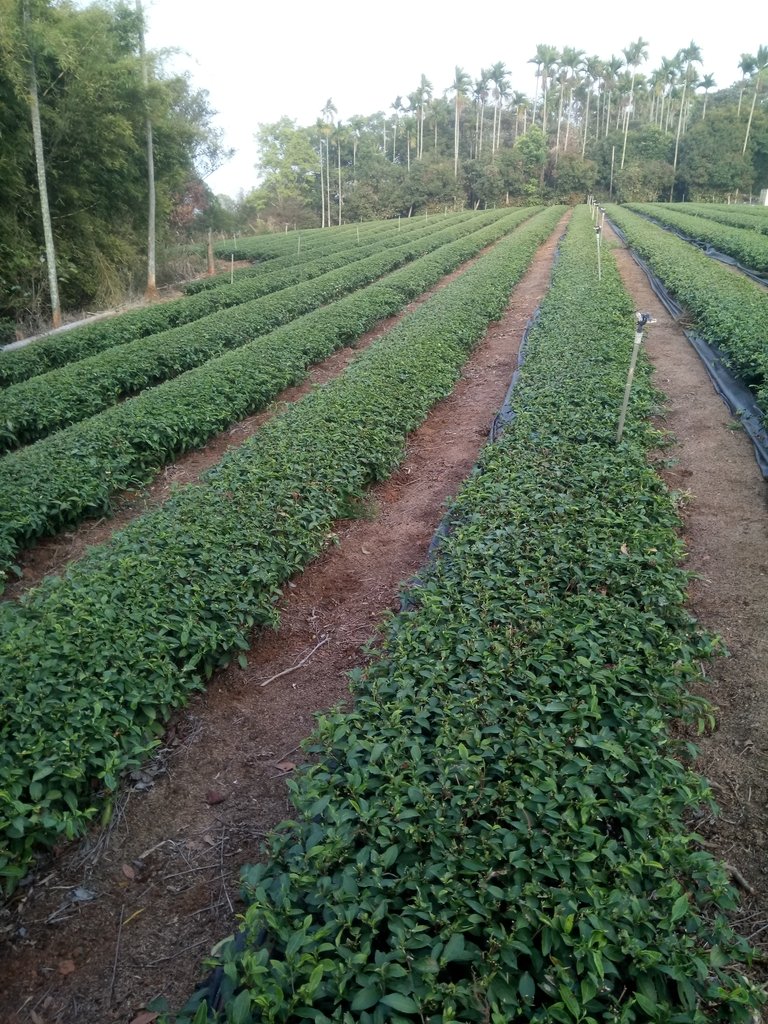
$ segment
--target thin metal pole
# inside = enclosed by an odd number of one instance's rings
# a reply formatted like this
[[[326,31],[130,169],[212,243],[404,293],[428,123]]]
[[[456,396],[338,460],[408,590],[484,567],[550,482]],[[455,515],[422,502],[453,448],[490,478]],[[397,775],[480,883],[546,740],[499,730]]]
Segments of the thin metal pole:
[[[621,443],[631,391],[644,330],[645,326],[652,321],[650,315],[637,313],[636,318],[636,330],[622,405],[619,418],[616,439],[616,444]]]
[[[601,273],[601,230],[598,225],[595,229],[596,234],[597,252],[598,279],[600,282],[602,278]]]

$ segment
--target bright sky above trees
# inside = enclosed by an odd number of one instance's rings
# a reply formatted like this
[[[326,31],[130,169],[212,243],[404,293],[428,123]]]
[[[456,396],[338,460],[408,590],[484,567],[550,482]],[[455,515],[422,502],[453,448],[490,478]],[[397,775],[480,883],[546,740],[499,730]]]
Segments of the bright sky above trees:
[[[501,59],[511,70],[511,88],[534,95],[534,65],[527,63],[539,43],[575,47],[608,59],[641,35],[649,41],[649,60],[637,70],[647,72],[694,40],[703,51],[702,73],[713,73],[719,88],[739,79],[738,62],[742,52],[754,52],[768,33],[760,0],[747,0],[733,10],[720,4],[705,7],[651,0],[635,4],[618,4],[613,0],[598,0],[587,6],[564,0],[524,8],[504,0],[454,7],[433,1],[389,0],[383,5],[342,0],[331,6],[308,0],[268,4],[237,0],[212,5],[209,0],[145,0],[149,47],[177,47],[184,52],[172,64],[176,70],[188,69],[199,87],[207,88],[228,144],[237,148],[237,156],[208,179],[213,190],[233,195],[256,184],[254,136],[258,123],[276,121],[283,113],[305,125],[314,122],[327,98],[332,97],[340,118],[389,110],[396,97],[414,91],[423,72],[439,94],[450,86],[457,63],[471,75]]]

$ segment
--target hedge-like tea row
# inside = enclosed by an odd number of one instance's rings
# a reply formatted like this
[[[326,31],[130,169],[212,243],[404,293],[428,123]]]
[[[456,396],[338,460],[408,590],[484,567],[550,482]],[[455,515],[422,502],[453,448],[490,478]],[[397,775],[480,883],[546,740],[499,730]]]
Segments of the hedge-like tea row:
[[[748,267],[760,272],[768,271],[768,238],[751,228],[730,227],[696,216],[670,209],[667,204],[628,204],[629,209],[650,217],[661,224],[677,229],[693,240],[711,246],[715,249],[732,257]]]
[[[621,207],[610,205],[606,209],[612,219],[626,235],[630,244],[646,261],[654,272],[694,317],[697,331],[705,340],[718,346],[727,358],[731,369],[749,385],[760,385],[768,379],[768,302],[765,291],[760,286],[713,261],[694,247]],[[762,410],[768,412],[767,396],[763,396]]]
[[[228,271],[209,277],[204,277],[190,282],[184,286],[185,293],[189,295],[224,286],[230,283],[230,277],[238,281],[302,263],[319,257],[336,253],[359,251],[363,246],[385,243],[403,244],[413,236],[428,228],[435,231],[452,226],[477,216],[476,212],[463,211],[446,218],[434,218],[427,223],[422,219],[412,219],[403,223],[401,229],[389,220],[384,228],[379,227],[375,232],[361,230],[359,240],[354,233],[340,236],[333,232],[325,232],[323,244],[317,242],[312,248],[304,246],[297,252],[297,243],[294,239],[292,251],[285,256],[271,258],[267,264],[256,263],[252,266],[235,269],[231,275]]]
[[[64,334],[46,337],[22,349],[0,353],[0,385],[7,386],[127,343],[196,321],[217,311],[244,303],[313,278],[376,253],[392,251],[389,242],[393,236],[379,232],[379,237],[365,246],[352,246],[350,241],[316,257],[297,259],[295,254],[262,268],[259,274],[218,288],[211,292],[132,311],[107,320],[82,326]],[[398,248],[461,224],[458,217],[452,225],[420,223],[417,230],[404,234]],[[503,211],[485,211],[474,225],[478,227],[504,215]]]
[[[256,280],[248,279],[217,289],[215,294],[180,299],[127,312],[115,317],[75,328],[63,334],[51,335],[20,349],[0,353],[0,387],[6,387],[126,343],[193,322],[216,311],[240,304],[338,268],[386,247],[389,236],[380,231],[371,239],[369,253],[352,247],[348,237],[344,251],[339,244],[327,254],[321,251],[312,261],[300,260],[296,272],[291,272],[291,259],[275,261],[279,266],[265,266]],[[430,224],[419,223],[419,230],[408,234],[402,244],[421,234],[432,234],[444,229],[444,225],[434,222]],[[491,217],[503,214],[497,211],[483,214],[485,224]],[[315,258],[320,265],[314,267]]]
[[[592,223],[583,207],[576,213],[531,343],[514,404],[518,418],[483,456],[451,511],[452,528],[402,613],[389,622],[380,652],[365,670],[353,673],[356,710],[323,716],[310,749],[320,761],[289,784],[299,817],[274,835],[269,862],[246,870],[245,948],[224,947],[221,1014],[207,1014],[205,1002],[175,1020],[399,1024],[546,1022],[747,1022],[756,996],[737,971],[745,952],[722,918],[733,902],[724,871],[685,834],[683,815],[711,794],[679,761],[666,729],[670,719],[703,716],[702,704],[684,691],[710,647],[685,610],[685,584],[674,504],[646,460],[658,437],[640,417],[652,410],[653,396],[641,366],[623,445],[613,441],[633,334],[633,309],[609,253],[604,256],[602,285],[596,279]]]
[[[247,647],[252,624],[273,622],[281,585],[324,547],[334,520],[349,514],[367,484],[387,476],[402,458],[406,438],[439,399],[450,392],[473,345],[505,308],[511,288],[525,271],[542,239],[544,218],[550,231],[559,209],[521,227],[364,353],[338,378],[307,396],[226,457],[202,484],[178,491],[164,506],[134,522],[113,539],[15,603],[0,603],[0,876],[9,887],[26,871],[35,846],[75,834],[101,811],[122,770],[145,755],[169,713],[217,667]]]
[[[357,290],[402,265],[489,223],[499,226],[497,237],[503,234],[510,217],[514,223],[528,210],[501,216],[494,210],[477,221],[423,233],[404,244],[358,259],[347,254],[330,257],[305,265],[303,272],[285,270],[267,277],[280,277],[282,288],[250,301],[241,301],[184,325],[126,343],[10,387],[0,394],[0,452],[33,442],[65,426],[79,422],[117,403],[120,399],[160,383],[235,348],[345,294]],[[215,303],[216,297],[237,292],[240,297],[270,285],[259,278],[180,301],[192,304]],[[288,287],[286,282],[304,277],[303,282]],[[338,269],[327,269],[336,262],[342,264]]]
[[[768,217],[764,214],[756,216],[752,213],[744,213],[744,207],[738,206],[722,207],[711,204],[680,203],[682,204],[672,204],[671,209],[676,211],[683,212],[733,227],[739,227],[768,234]]]
[[[306,368],[372,327],[376,322],[402,309],[406,303],[534,212],[522,211],[443,247],[348,297],[307,315],[274,332],[115,407],[0,460],[0,581],[19,548],[32,540],[93,515],[110,513],[110,498],[116,491],[140,485],[180,453],[201,445],[234,422],[263,407],[283,389],[304,379]]]
[[[335,225],[328,229],[319,228],[240,237],[235,240],[224,240],[214,245],[214,252],[219,258],[228,259],[233,253],[236,259],[246,259],[256,261],[270,260],[295,253],[298,247],[298,238],[301,237],[301,247],[312,251],[323,250],[335,240],[339,242],[356,240],[358,233],[363,237],[375,237],[385,233],[397,226],[397,221],[387,219],[356,224],[352,223],[339,227]],[[414,218],[402,219],[402,228],[419,222],[423,224],[428,220],[432,221],[438,218]]]

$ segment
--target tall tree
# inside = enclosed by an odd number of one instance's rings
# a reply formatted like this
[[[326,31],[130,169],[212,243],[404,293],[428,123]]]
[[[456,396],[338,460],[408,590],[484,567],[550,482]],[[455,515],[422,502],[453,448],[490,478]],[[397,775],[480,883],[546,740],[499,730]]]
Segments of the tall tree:
[[[494,115],[492,133],[492,154],[496,152],[499,144],[501,113],[502,102],[508,92],[508,72],[503,62],[496,62],[488,71],[489,80],[493,83]]]
[[[607,135],[610,128],[610,114],[612,94],[615,88],[617,77],[623,66],[623,60],[612,54],[610,59],[603,64],[603,85],[606,97],[604,107],[604,136]]]
[[[624,134],[620,170],[624,167],[626,152],[629,121],[629,110],[633,108],[634,98],[634,91],[637,68],[648,56],[648,42],[639,36],[638,39],[623,50],[627,68],[631,68],[631,81],[628,110],[625,120]]]
[[[755,60],[755,87],[746,130],[742,152],[744,155],[748,144],[756,102],[760,87],[762,77],[768,66],[768,46],[761,45],[758,49]]]
[[[458,177],[460,131],[460,114],[463,101],[471,84],[471,78],[458,64],[455,68],[454,79],[448,91],[454,93],[454,178]]]
[[[710,89],[716,87],[715,79],[713,74],[708,73],[703,76],[700,83],[699,82],[700,87],[704,89],[704,101],[702,115],[702,120],[706,118],[708,95]]]
[[[45,243],[46,255],[53,328],[61,326],[62,320],[55,249],[49,201],[46,166],[41,124],[34,34],[32,28],[29,7],[29,0],[22,0],[21,6],[23,37],[26,48],[26,59],[28,67],[28,98],[34,144],[40,207]]]
[[[528,63],[532,63],[536,65],[535,77],[536,79],[533,105],[532,122],[535,126],[536,111],[538,103],[538,97],[542,66],[543,63],[542,47],[540,43],[537,47],[536,54],[528,60]]]
[[[472,93],[476,111],[475,126],[475,154],[479,157],[482,153],[484,118],[484,112],[489,93],[490,70],[481,68],[480,76],[474,81]]]
[[[395,163],[397,159],[397,133],[400,114],[404,111],[402,100],[402,96],[398,95],[392,104],[392,108],[394,112],[393,133],[393,151],[392,162]]]
[[[147,279],[145,297],[150,300],[157,297],[156,272],[156,199],[154,143],[152,122],[148,106],[145,121],[147,166],[148,212],[147,257]],[[136,11],[139,21],[139,43],[142,74],[142,81],[145,97],[145,103],[149,88],[149,78],[144,31],[144,20],[141,0],[136,0]]]
[[[570,120],[570,115],[573,99],[573,93],[577,71],[581,67],[585,56],[584,51],[569,47],[564,47],[560,59],[560,92],[556,143],[555,162],[558,162],[563,107],[566,84],[569,88],[569,98],[568,111],[566,115],[566,140],[564,144],[566,149],[569,132]]]
[[[321,111],[322,118],[325,125],[324,131],[326,151],[326,171],[325,178],[327,193],[327,225],[331,227],[331,194],[330,161],[330,138],[333,127],[333,118],[337,111],[332,98],[328,97]],[[386,155],[386,142],[383,150]]]
[[[584,68],[585,72],[584,81],[584,86],[586,94],[586,103],[585,114],[582,129],[582,149],[581,154],[583,159],[585,155],[589,125],[589,110],[593,87],[599,80],[602,74],[602,62],[598,56],[594,55],[585,59]],[[599,107],[598,109],[598,135],[599,133]]]
[[[547,103],[549,88],[550,78],[553,74],[560,57],[559,51],[554,47],[546,44],[538,48],[542,61],[543,97],[542,122],[542,127],[546,138],[548,129],[547,120]]]
[[[687,87],[693,76],[693,63],[701,63],[702,58],[700,48],[692,40],[688,47],[683,49],[679,52],[680,62],[685,68],[683,76],[683,87],[680,106],[673,162],[673,180],[670,190],[670,202],[672,201],[674,189],[674,177],[677,167],[679,148],[679,144],[685,109],[685,103]]]
[[[756,58],[751,54],[742,52],[738,66],[742,73],[742,82],[739,95],[739,99],[737,111],[737,119],[740,118],[740,114],[744,91],[746,81],[754,72],[756,68]]]

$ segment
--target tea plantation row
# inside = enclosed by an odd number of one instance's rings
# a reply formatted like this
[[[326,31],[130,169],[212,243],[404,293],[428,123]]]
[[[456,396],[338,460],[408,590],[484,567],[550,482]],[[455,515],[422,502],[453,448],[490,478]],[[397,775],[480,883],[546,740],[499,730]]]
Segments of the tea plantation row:
[[[732,227],[746,228],[764,234],[768,234],[768,216],[765,208],[758,208],[761,212],[757,214],[750,207],[736,206],[721,206],[714,204],[679,203],[670,205],[670,209],[696,216]]]
[[[660,224],[679,230],[691,240],[711,247],[734,258],[744,265],[759,272],[768,272],[768,238],[750,227],[726,226],[710,221],[705,218],[683,213],[676,209],[669,209],[667,204],[627,204],[629,209],[652,218]]]
[[[297,265],[327,255],[354,251],[365,245],[386,241],[390,244],[405,244],[409,238],[427,228],[437,231],[483,215],[473,211],[465,210],[445,218],[435,218],[427,222],[420,218],[409,219],[401,224],[392,221],[365,223],[354,227],[352,232],[322,231],[320,239],[313,239],[311,244],[307,244],[307,235],[313,232],[303,232],[290,235],[290,251],[282,256],[270,256],[268,261],[255,262],[252,266],[239,268],[189,282],[184,287],[185,294],[190,295],[228,285],[232,276],[236,281]],[[247,256],[238,248],[236,254],[235,249],[239,243],[227,243],[234,250],[225,254],[244,258],[258,258],[258,252]]]
[[[274,329],[322,305],[363,286],[422,255],[491,223],[498,226],[498,238],[508,222],[517,223],[532,212],[528,209],[500,215],[498,210],[438,231],[427,228],[401,246],[376,246],[374,253],[359,259],[348,254],[324,258],[294,270],[288,269],[138,312],[153,317],[153,335],[129,341],[123,336],[121,344],[0,391],[0,451],[18,447],[92,415],[128,396],[172,377]],[[161,332],[158,325],[172,306],[178,307],[173,314],[177,319],[187,309],[191,322]],[[96,324],[85,330],[107,330],[109,325]]]
[[[118,345],[193,321],[219,308],[224,308],[295,283],[298,277],[278,277],[277,271],[333,256],[358,259],[366,255],[363,248],[383,250],[394,242],[400,246],[425,231],[434,232],[459,223],[471,216],[464,211],[440,223],[435,222],[428,225],[421,221],[413,221],[401,233],[389,222],[376,222],[362,227],[361,245],[357,245],[357,237],[346,232],[326,232],[297,260],[295,240],[287,250],[288,255],[247,270],[245,277],[258,276],[266,281],[263,293],[254,285],[252,292],[237,288],[225,291],[220,299],[199,300],[195,303],[187,303],[182,299],[126,312],[106,320],[87,324],[45,337],[24,348],[0,352],[0,387],[5,387]],[[212,279],[225,289],[229,284],[229,274]],[[345,265],[343,258],[335,265]],[[269,244],[270,235],[263,244]]]
[[[758,400],[764,413],[768,413],[768,346],[768,303],[765,291],[757,284],[716,263],[690,245],[622,207],[610,205],[606,208],[610,217],[624,233],[631,245],[694,318],[696,330],[707,341],[717,346],[724,354],[734,374],[758,391]]]
[[[439,399],[450,392],[473,345],[504,310],[510,291],[563,210],[553,210],[504,239],[463,275],[435,295],[356,360],[341,377],[303,399],[224,459],[201,485],[189,487],[72,566],[59,578],[49,578],[18,602],[0,604],[0,876],[9,889],[26,873],[36,848],[79,833],[87,823],[106,811],[122,770],[146,757],[169,714],[218,667],[246,649],[252,625],[273,622],[281,585],[326,545],[333,522],[348,513],[367,485],[388,475],[402,458],[406,438]]]
[[[573,218],[515,395],[516,420],[486,452],[450,512],[450,530],[401,613],[388,624],[380,650],[365,670],[354,673],[355,711],[324,716],[309,749],[318,762],[289,784],[298,816],[273,837],[268,863],[245,870],[245,943],[224,946],[220,1014],[201,1003],[176,1020],[337,1024],[508,1024],[512,1021],[701,1024],[706,1021],[748,1022],[757,998],[740,971],[747,952],[725,921],[734,899],[722,868],[687,835],[683,816],[712,794],[677,758],[684,749],[668,735],[669,721],[706,719],[708,711],[687,689],[712,646],[688,616],[675,505],[647,460],[660,439],[647,422],[655,401],[642,363],[622,445],[614,445],[615,428],[633,336],[633,309],[609,253],[597,282],[592,223],[583,207]]]
[[[536,211],[531,209],[514,213],[440,248],[348,297],[306,315],[288,325],[208,362],[113,408],[0,459],[0,581],[6,574],[21,546],[90,515],[110,513],[112,496],[119,490],[135,487],[150,479],[159,468],[186,450],[202,445],[232,423],[263,407],[286,387],[304,379],[308,367],[371,328],[380,320],[399,311],[412,299]],[[549,231],[557,212],[539,217],[533,233]],[[248,309],[244,307],[242,336],[248,336]]]

